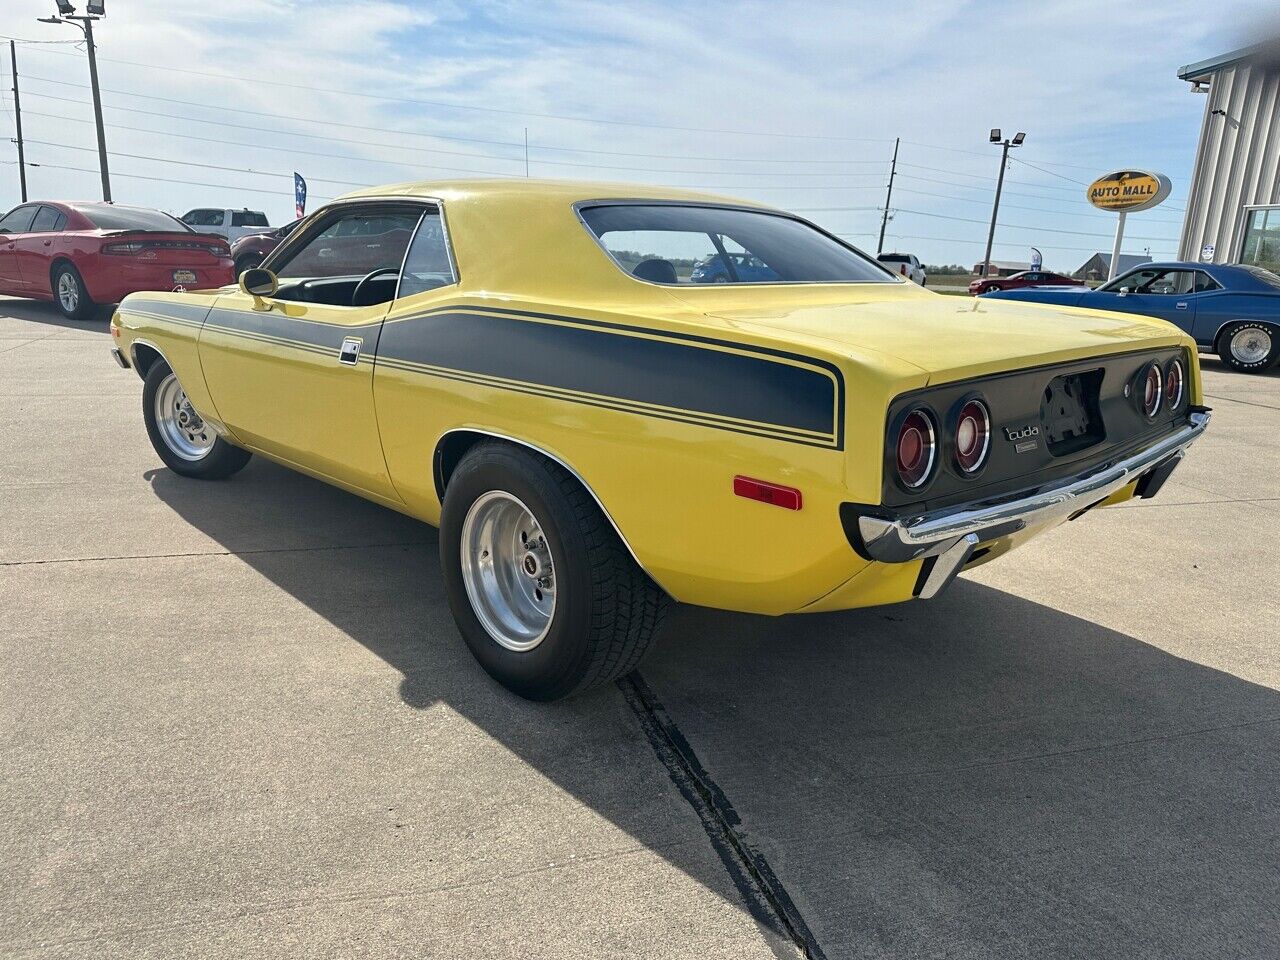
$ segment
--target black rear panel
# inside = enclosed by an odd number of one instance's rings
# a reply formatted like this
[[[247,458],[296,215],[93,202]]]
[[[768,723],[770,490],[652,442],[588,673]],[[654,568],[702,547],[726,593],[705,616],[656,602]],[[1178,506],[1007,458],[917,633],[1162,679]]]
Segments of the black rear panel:
[[[1187,397],[1174,414],[1162,407],[1153,422],[1145,419],[1137,403],[1135,386],[1147,363],[1156,359],[1165,370],[1174,358],[1181,358],[1189,378],[1190,359],[1182,348],[1164,348],[1037,368],[927,388],[895,398],[888,415],[882,504],[895,509],[929,510],[1024,489],[1069,476],[1128,454],[1189,420]],[[938,463],[932,478],[921,490],[909,491],[898,484],[894,452],[895,429],[909,411],[921,405],[934,417],[939,436]],[[990,448],[985,465],[974,477],[963,477],[954,463],[953,421],[961,405],[977,395],[988,405],[992,420]]]

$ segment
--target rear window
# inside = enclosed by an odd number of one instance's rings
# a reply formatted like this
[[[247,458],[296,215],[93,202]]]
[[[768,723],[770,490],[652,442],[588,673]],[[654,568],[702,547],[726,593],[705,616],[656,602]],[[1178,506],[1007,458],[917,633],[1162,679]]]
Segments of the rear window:
[[[141,208],[110,206],[77,207],[80,213],[85,216],[98,228],[104,230],[143,230],[177,232],[191,232],[187,226],[174,217],[159,211]]]
[[[780,214],[731,208],[676,204],[598,204],[579,208],[583,221],[619,266],[638,279],[661,284],[695,285],[715,283],[808,283],[893,282],[891,276],[872,259],[799,220]]]
[[[1246,270],[1256,279],[1273,287],[1280,288],[1280,276],[1275,273],[1264,268],[1252,265],[1240,265]]]
[[[884,254],[877,258],[880,262],[891,263],[906,263],[910,262],[910,258],[908,256],[893,254]]]
[[[262,212],[240,211],[232,213],[232,226],[237,227],[268,227],[269,225],[267,218]]]

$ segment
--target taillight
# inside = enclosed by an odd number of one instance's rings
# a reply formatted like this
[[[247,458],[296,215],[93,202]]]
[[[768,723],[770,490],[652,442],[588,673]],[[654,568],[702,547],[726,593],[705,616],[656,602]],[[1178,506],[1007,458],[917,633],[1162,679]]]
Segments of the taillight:
[[[963,475],[971,475],[980,470],[984,463],[989,449],[991,426],[990,415],[984,403],[977,399],[969,399],[960,409],[957,415],[954,435],[956,464]]]
[[[896,442],[896,465],[901,482],[909,489],[916,489],[924,485],[932,473],[936,456],[936,432],[930,414],[922,408],[916,408],[907,415],[900,426]]]
[[[1141,395],[1141,406],[1143,414],[1149,419],[1153,419],[1159,412],[1162,399],[1162,376],[1160,367],[1156,362],[1148,364],[1142,376]]]
[[[104,254],[117,255],[135,255],[141,252],[148,245],[138,242],[131,243],[111,243],[103,246],[102,251]]]
[[[1164,389],[1165,405],[1172,412],[1177,410],[1181,405],[1185,395],[1185,381],[1183,364],[1181,360],[1175,359],[1169,365],[1165,378]]]

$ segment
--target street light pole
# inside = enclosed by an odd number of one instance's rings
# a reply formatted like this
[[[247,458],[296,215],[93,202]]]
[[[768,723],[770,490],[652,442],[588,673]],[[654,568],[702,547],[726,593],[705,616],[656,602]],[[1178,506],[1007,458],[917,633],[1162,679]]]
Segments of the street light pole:
[[[984,258],[982,273],[983,279],[989,275],[991,255],[999,207],[1009,151],[1013,147],[1021,146],[1025,139],[1025,133],[1019,132],[1011,139],[1001,139],[1001,133],[999,128],[993,128],[990,133],[989,142],[1001,145],[1002,149],[1001,158],[991,220]]]
[[[86,40],[95,120],[103,198],[107,203],[112,200],[109,176],[109,169],[96,59],[96,47],[93,35],[93,23],[105,15],[103,0],[89,0],[86,6],[86,14],[80,15],[75,14],[75,7],[67,0],[56,0],[59,14],[45,18],[37,18],[40,23],[71,23],[80,29]]]

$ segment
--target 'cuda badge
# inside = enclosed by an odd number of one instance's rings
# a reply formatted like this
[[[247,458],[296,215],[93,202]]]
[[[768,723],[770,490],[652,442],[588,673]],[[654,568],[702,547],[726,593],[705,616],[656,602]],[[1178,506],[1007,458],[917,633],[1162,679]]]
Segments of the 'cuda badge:
[[[1013,428],[1007,427],[1003,428],[1007,439],[1010,441],[1014,441],[1037,437],[1040,431],[1038,425],[1027,425],[1020,428]]]

